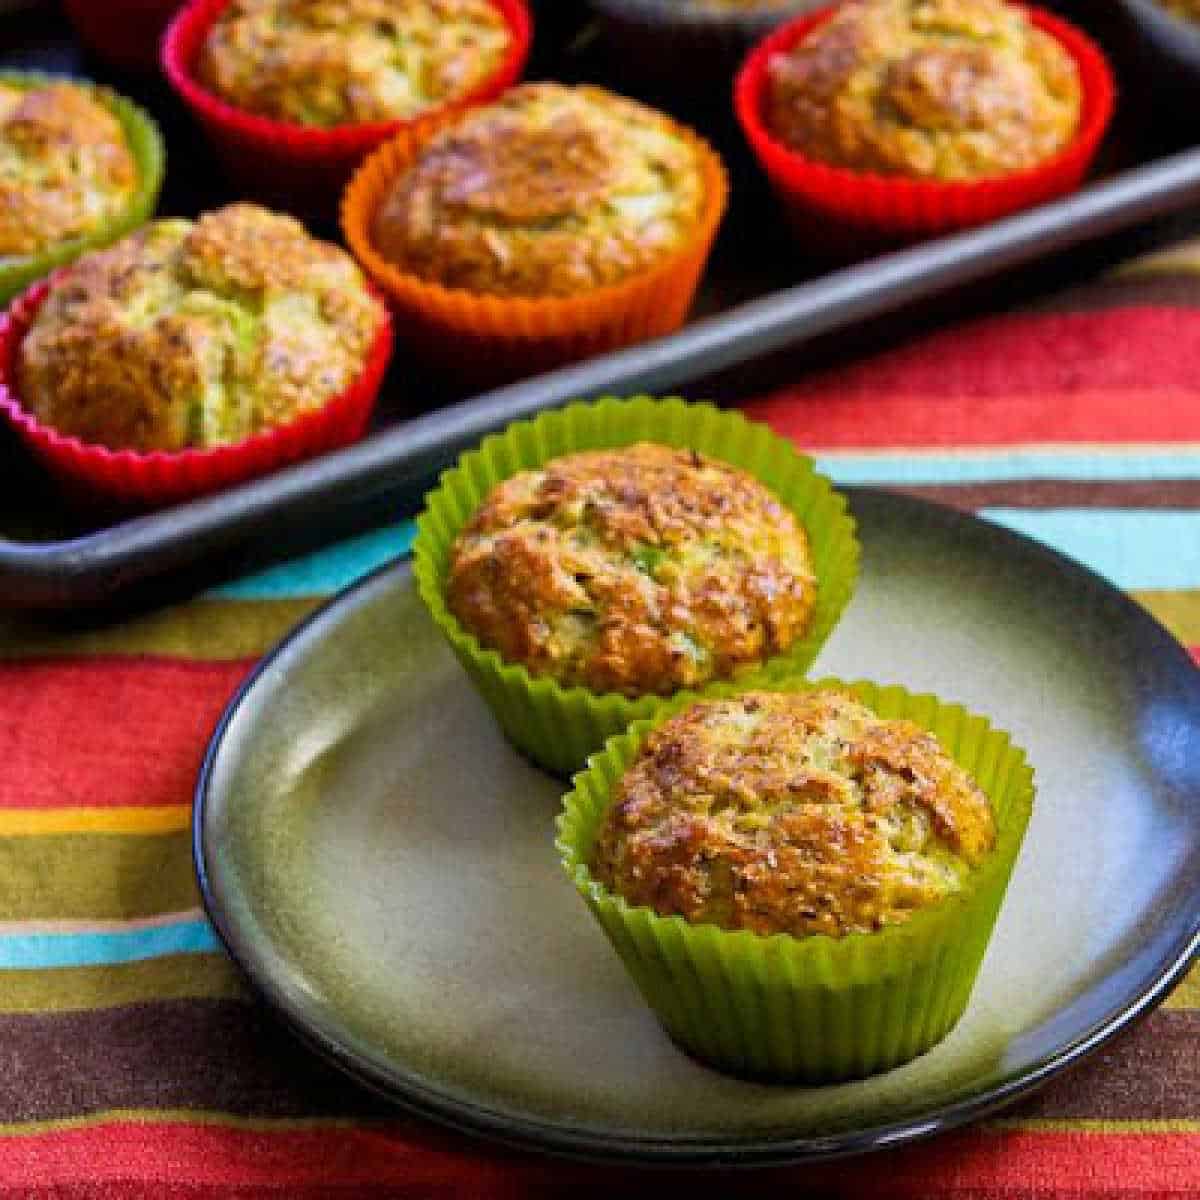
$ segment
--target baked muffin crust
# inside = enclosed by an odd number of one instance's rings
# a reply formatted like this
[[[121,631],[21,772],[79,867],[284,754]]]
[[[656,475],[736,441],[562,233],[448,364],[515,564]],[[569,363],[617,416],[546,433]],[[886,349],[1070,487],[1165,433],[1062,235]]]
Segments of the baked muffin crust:
[[[84,88],[68,83],[55,83],[44,87],[20,88],[0,81],[0,255],[30,255],[67,240],[86,235],[121,213],[135,195],[139,184],[138,169],[118,118]]]
[[[1200,0],[1159,0],[1163,5],[1170,11],[1183,18],[1194,21],[1200,21]]]
[[[649,906],[661,915],[765,934],[842,936],[900,923],[958,890],[995,844],[995,823],[987,798],[930,734],[908,721],[882,719],[851,696],[827,690],[804,693],[749,693],[734,699],[698,702],[653,731],[619,784],[601,827],[591,865],[592,875],[631,904]]]
[[[410,118],[469,93],[498,67],[513,40],[502,13],[488,0],[234,0],[212,26],[198,60],[199,81],[232,105],[267,117],[320,127]]]
[[[616,282],[643,271],[686,242],[702,217],[706,196],[699,150],[668,116],[596,87],[537,84],[517,87],[496,102],[472,111],[429,141],[380,206],[372,233],[379,252],[408,272],[448,287],[512,296],[564,295]]]
[[[805,631],[815,602],[816,585],[806,532],[765,486],[740,469],[691,452],[643,442],[630,447],[570,454],[501,482],[462,531],[452,549],[447,582],[448,608],[482,643],[533,672],[600,693],[663,694],[721,679],[788,649]]]
[[[768,66],[767,123],[781,142],[812,159],[856,170],[944,180],[976,179],[1030,167],[1054,155],[1071,141],[1080,121],[1081,85],[1073,58],[1054,38],[1034,26],[1020,9],[1002,0],[851,0],[791,50],[775,57]]]
[[[191,220],[157,220],[108,249],[85,256],[53,287],[20,346],[18,367],[22,402],[42,423],[87,442],[142,451],[214,446],[232,442],[315,409],[348,387],[360,373],[383,316],[355,263],[343,250],[311,238],[298,221],[249,204],[236,204]]]

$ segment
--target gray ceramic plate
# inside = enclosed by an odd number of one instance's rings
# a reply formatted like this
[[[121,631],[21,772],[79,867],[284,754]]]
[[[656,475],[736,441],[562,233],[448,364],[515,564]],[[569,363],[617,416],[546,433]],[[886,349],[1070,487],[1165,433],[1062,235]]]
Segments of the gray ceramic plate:
[[[822,672],[902,682],[986,712],[1027,748],[1039,778],[1038,806],[968,1013],[946,1041],[915,1063],[868,1081],[816,1089],[754,1085],[721,1076],[690,1061],[665,1038],[559,867],[552,842],[561,787],[510,751],[418,602],[407,564],[376,573],[328,604],[267,659],[232,704],[215,737],[198,786],[195,831],[198,869],[207,907],[229,949],[272,1004],[315,1047],[398,1102],[466,1129],[588,1157],[667,1161],[777,1162],[849,1153],[922,1136],[973,1118],[1037,1086],[1155,1004],[1185,969],[1200,940],[1200,672],[1162,628],[1104,581],[1031,542],[981,521],[910,499],[863,492],[853,497],[865,547],[862,587],[818,664]]]

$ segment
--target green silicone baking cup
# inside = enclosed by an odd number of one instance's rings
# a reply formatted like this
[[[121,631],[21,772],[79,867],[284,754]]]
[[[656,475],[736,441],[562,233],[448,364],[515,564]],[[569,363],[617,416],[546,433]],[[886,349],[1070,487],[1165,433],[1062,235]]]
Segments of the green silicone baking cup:
[[[741,685],[764,684],[777,677],[802,675],[809,668],[850,599],[857,576],[859,546],[844,498],[814,469],[813,462],[766,427],[711,405],[641,397],[574,404],[516,424],[488,438],[443,475],[418,520],[413,565],[422,599],[512,743],[540,765],[565,778],[583,766],[590,754],[635,720],[652,717],[671,698],[597,693],[535,675],[480,644],[455,618],[445,602],[445,585],[451,550],[457,535],[495,485],[521,471],[534,468],[566,453],[649,441],[693,449],[744,469],[761,481],[797,516],[808,532],[817,580],[817,600],[807,632],[788,651],[736,676]],[[722,685],[714,684],[700,690],[705,695]]]
[[[33,282],[72,262],[87,251],[109,245],[146,222],[154,212],[165,171],[165,148],[159,129],[147,113],[137,105],[105,87],[70,77],[25,71],[0,71],[0,83],[26,89],[64,82],[82,87],[113,113],[120,124],[138,169],[139,179],[137,190],[121,213],[87,234],[61,242],[36,254],[0,257],[0,303],[6,303]]]
[[[915,1058],[946,1037],[966,1008],[1034,805],[1033,773],[1022,750],[984,718],[927,694],[913,694],[900,687],[829,680],[776,683],[772,690],[795,691],[831,686],[853,693],[883,718],[908,718],[931,732],[988,796],[997,825],[997,845],[960,892],[892,927],[847,937],[764,935],[697,924],[629,905],[594,879],[587,865],[612,793],[651,728],[686,705],[674,702],[656,720],[638,723],[609,742],[576,777],[558,821],[558,846],[564,867],[670,1036],[690,1054],[724,1071],[753,1079],[823,1084],[878,1073]]]

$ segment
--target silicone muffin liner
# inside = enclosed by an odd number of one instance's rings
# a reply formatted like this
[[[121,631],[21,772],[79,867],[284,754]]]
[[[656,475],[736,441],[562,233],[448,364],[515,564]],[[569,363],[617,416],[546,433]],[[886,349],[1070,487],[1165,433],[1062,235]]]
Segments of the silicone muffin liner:
[[[946,750],[976,781],[991,801],[998,832],[996,847],[959,893],[914,915],[907,923],[842,938],[770,936],[697,924],[629,905],[594,879],[587,867],[601,821],[617,785],[655,721],[639,722],[623,735],[613,738],[576,778],[559,817],[557,845],[565,869],[670,1036],[690,1054],[724,1071],[748,1078],[821,1084],[879,1073],[917,1057],[947,1036],[966,1008],[1031,815],[1034,778],[1023,751],[985,719],[930,695],[915,695],[900,687],[824,680],[819,683],[785,682],[775,690],[797,691],[826,685],[851,691],[884,718],[909,718],[935,735]],[[675,701],[659,720],[686,705]]]
[[[204,449],[188,449],[176,452],[119,450],[85,442],[43,424],[21,404],[17,375],[18,347],[58,277],[37,284],[15,301],[0,320],[0,411],[30,451],[69,494],[78,501],[101,502],[112,507],[146,509],[187,500],[353,442],[364,433],[392,350],[391,320],[381,302],[381,322],[358,380],[319,408],[283,425],[261,431],[237,443]]]
[[[1036,8],[1026,8],[1033,24],[1056,39],[1077,64],[1082,90],[1081,122],[1073,141],[1055,156],[1031,168],[975,181],[916,180],[855,171],[811,160],[777,140],[764,120],[769,60],[800,42],[834,12],[827,8],[791,22],[767,38],[749,55],[735,82],[735,112],[747,140],[798,231],[819,246],[836,235],[841,242],[904,240],[940,234],[981,224],[1066,194],[1079,187],[1094,158],[1115,110],[1115,83],[1103,54],[1089,38],[1067,22]]]
[[[63,0],[65,11],[77,35],[86,48],[109,64],[121,69],[140,72],[153,72],[158,68],[160,42],[166,26],[183,0]]]
[[[519,78],[529,52],[533,28],[524,0],[491,0],[507,21],[512,35],[509,51],[494,73],[461,98],[406,121],[371,122],[319,128],[264,117],[228,104],[197,81],[195,70],[201,47],[212,25],[232,0],[192,0],[173,18],[162,44],[162,65],[170,83],[198,121],[230,176],[257,196],[291,208],[299,206],[314,212],[334,212],[341,191],[356,167],[370,151],[399,131],[431,133],[464,109],[497,96]]]
[[[616,693],[600,694],[530,673],[524,666],[503,661],[498,651],[486,648],[458,622],[446,604],[445,591],[451,551],[456,537],[498,482],[567,453],[650,441],[693,449],[744,469],[768,486],[808,531],[817,579],[816,605],[807,632],[787,652],[737,676],[741,684],[764,683],[781,676],[802,674],[816,657],[850,599],[857,576],[860,546],[844,499],[789,442],[737,413],[723,412],[710,405],[641,397],[575,404],[514,425],[487,439],[442,476],[417,523],[413,567],[424,603],[513,744],[542,767],[566,778],[613,734],[661,710],[668,699],[655,695],[632,698]],[[716,683],[699,691],[707,695],[722,685]]]
[[[662,84],[684,101],[697,99],[697,80],[701,78],[724,92],[729,77],[758,40],[799,14],[820,6],[824,0],[793,0],[785,6],[761,10],[694,6],[686,0],[589,0],[600,19],[602,32],[614,57],[645,81]]]
[[[675,131],[695,147],[703,171],[706,205],[689,240],[652,267],[616,284],[586,290],[575,295],[538,298],[489,295],[441,286],[404,271],[376,250],[373,240],[374,219],[397,177],[410,166],[435,130],[406,130],[375,152],[355,174],[342,203],[342,229],[353,252],[392,303],[399,332],[415,352],[456,377],[478,383],[495,383],[535,373],[677,330],[687,316],[727,202],[728,182],[721,160],[705,141],[680,124]]]
[[[36,254],[0,257],[0,303],[6,303],[34,281],[73,261],[86,251],[111,244],[148,220],[154,212],[164,177],[166,156],[163,140],[157,125],[142,108],[107,88],[70,77],[25,71],[0,71],[0,82],[15,87],[33,88],[66,81],[84,88],[115,115],[120,124],[138,169],[139,181],[136,191],[123,211],[88,234],[61,242]]]

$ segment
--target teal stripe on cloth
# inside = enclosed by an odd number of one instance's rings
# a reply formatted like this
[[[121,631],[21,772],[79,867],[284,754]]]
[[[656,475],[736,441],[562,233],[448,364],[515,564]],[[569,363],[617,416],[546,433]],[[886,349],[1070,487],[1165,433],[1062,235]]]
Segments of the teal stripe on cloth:
[[[1123,589],[1166,590],[1200,588],[1200,512],[1175,510],[1067,509],[1030,510],[1013,508],[985,508],[979,515],[1044,543],[1081,562]]]
[[[0,935],[0,969],[48,969],[121,964],[173,954],[190,953],[209,953],[222,950],[219,941],[207,921],[194,919],[166,925],[134,929],[79,933],[36,932]]]
[[[1032,447],[987,449],[983,451],[868,454],[836,453],[816,457],[819,469],[840,485],[949,485],[1041,479],[1108,482],[1200,478],[1200,451],[1181,451],[1177,449],[1084,450],[1042,449]]]
[[[212,589],[207,595],[214,597],[245,600],[264,600],[323,594],[337,591],[372,570],[406,553],[410,549],[415,531],[414,522],[407,521],[343,541],[331,547]]]

